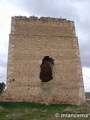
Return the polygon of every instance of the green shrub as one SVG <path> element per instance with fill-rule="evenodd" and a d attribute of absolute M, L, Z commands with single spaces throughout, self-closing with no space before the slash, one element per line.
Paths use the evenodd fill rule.
<path fill-rule="evenodd" d="M 5 86 L 6 86 L 4 82 L 3 82 L 1 83 L 0 84 L 0 92 L 1 94 L 3 90 L 4 92 Z"/>

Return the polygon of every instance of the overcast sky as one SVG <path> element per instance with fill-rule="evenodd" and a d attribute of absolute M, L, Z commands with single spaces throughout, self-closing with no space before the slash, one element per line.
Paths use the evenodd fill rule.
<path fill-rule="evenodd" d="M 7 61 L 8 49 L 8 45 L 10 29 L 11 20 L 11 16 L 16 16 L 20 15 L 25 16 L 32 16 L 32 15 L 40 17 L 42 16 L 47 17 L 53 17 L 60 18 L 60 17 L 75 21 L 76 35 L 77 35 L 80 49 L 80 54 L 82 65 L 83 79 L 84 81 L 85 91 L 90 91 L 90 39 L 90 14 L 90 0 L 0 0 L 0 82 L 4 81 L 5 83 L 6 79 Z"/>

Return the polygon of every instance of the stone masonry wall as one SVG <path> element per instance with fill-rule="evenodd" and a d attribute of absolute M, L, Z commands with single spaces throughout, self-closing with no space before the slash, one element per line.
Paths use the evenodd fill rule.
<path fill-rule="evenodd" d="M 75 30 L 74 22 L 65 19 L 47 18 L 41 17 L 43 18 L 32 17 L 28 18 L 20 16 L 16 17 L 12 17 L 11 28 L 10 38 L 9 43 L 8 65 L 7 76 L 7 89 L 1 98 L 1 101 L 24 101 L 39 102 L 48 104 L 49 103 L 65 103 L 76 104 L 80 104 L 85 101 L 84 89 L 83 85 L 82 74 L 80 59 L 78 42 L 78 38 L 76 37 Z M 49 56 L 49 57 L 54 59 L 53 75 L 53 79 L 52 80 L 48 82 L 42 83 L 39 76 L 40 76 L 40 66 L 42 62 L 42 60 L 45 56 Z"/>

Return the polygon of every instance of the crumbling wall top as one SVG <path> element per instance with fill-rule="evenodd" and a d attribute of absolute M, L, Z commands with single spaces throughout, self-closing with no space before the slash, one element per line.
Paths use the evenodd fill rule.
<path fill-rule="evenodd" d="M 65 22 L 74 22 L 69 20 L 59 17 L 61 18 L 57 18 L 45 17 L 41 17 L 39 18 L 35 16 L 25 17 L 27 16 L 14 16 L 13 18 L 12 16 L 12 20 L 16 21 L 19 20 L 30 21 L 34 20 L 32 21 L 46 21 L 47 22 L 52 21 L 56 22 L 60 21 Z"/>
<path fill-rule="evenodd" d="M 11 29 L 11 34 L 18 34 L 18 33 L 23 35 L 27 35 L 25 34 L 30 35 L 28 34 L 37 35 L 46 35 L 53 36 L 51 35 L 56 36 L 75 36 L 75 29 L 74 22 L 66 19 L 61 18 L 57 18 L 43 17 L 37 18 L 39 17 L 32 16 L 28 17 L 24 16 L 14 16 L 13 18 L 12 16 Z"/>

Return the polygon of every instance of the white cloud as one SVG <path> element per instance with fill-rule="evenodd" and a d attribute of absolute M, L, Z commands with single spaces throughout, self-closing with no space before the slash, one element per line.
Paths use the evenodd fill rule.
<path fill-rule="evenodd" d="M 83 70 L 83 77 L 84 81 L 85 91 L 90 92 L 90 68 L 84 67 Z"/>
<path fill-rule="evenodd" d="M 4 81 L 5 83 L 6 79 L 6 71 L 7 67 L 6 69 L 7 62 L 8 48 L 9 35 L 10 31 L 11 21 L 11 17 L 17 15 L 21 15 L 25 16 L 23 15 L 27 16 L 29 15 L 28 12 L 26 12 L 18 8 L 10 3 L 6 0 L 1 0 L 0 3 L 0 82 Z"/>

